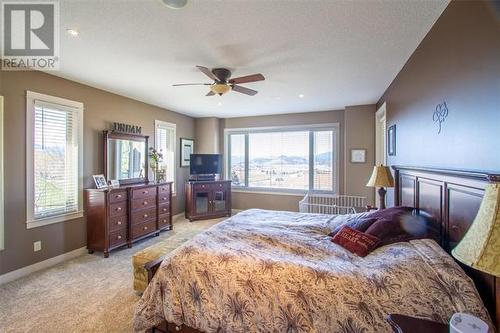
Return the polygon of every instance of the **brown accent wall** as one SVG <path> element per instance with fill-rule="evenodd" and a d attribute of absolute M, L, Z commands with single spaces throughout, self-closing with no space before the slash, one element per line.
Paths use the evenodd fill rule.
<path fill-rule="evenodd" d="M 0 94 L 5 97 L 4 119 L 5 151 L 4 155 L 5 169 L 5 250 L 0 251 L 0 275 L 7 272 L 86 246 L 86 227 L 84 218 L 26 230 L 26 130 L 26 91 L 29 90 L 82 102 L 84 103 L 84 187 L 93 187 L 91 175 L 103 172 L 102 130 L 108 128 L 110 122 L 116 121 L 142 126 L 143 133 L 150 136 L 152 145 L 154 141 L 154 119 L 177 123 L 177 137 L 194 137 L 194 120 L 190 117 L 64 79 L 43 73 L 42 72 L 0 72 L 1 78 Z M 184 182 L 188 175 L 188 168 L 180 168 L 177 160 L 177 195 L 174 199 L 173 212 L 178 213 L 184 211 Z M 42 240 L 42 251 L 33 252 L 33 242 L 37 240 Z"/>
<path fill-rule="evenodd" d="M 213 117 L 208 117 L 204 118 L 195 118 L 195 152 L 202 154 L 216 154 L 220 153 L 220 139 L 219 135 L 220 131 L 220 119 Z"/>
<path fill-rule="evenodd" d="M 376 109 L 375 105 L 366 105 L 362 106 L 346 106 L 344 119 L 345 125 L 345 156 L 344 177 L 345 181 L 344 194 L 365 196 L 367 199 L 367 204 L 373 205 L 374 201 L 374 189 L 366 187 L 366 183 L 371 175 L 375 161 L 375 115 Z M 351 149 L 366 149 L 366 163 L 351 163 Z"/>
<path fill-rule="evenodd" d="M 449 168 L 500 171 L 500 165 L 500 51 L 500 30 L 499 11 L 495 12 L 490 1 L 452 1 L 410 58 L 378 102 L 378 106 L 387 103 L 387 126 L 397 125 L 397 156 L 388 156 L 388 164 L 411 165 Z M 442 131 L 438 135 L 438 124 L 432 120 L 437 105 L 444 102 L 448 105 L 449 115 L 442 124 Z"/>

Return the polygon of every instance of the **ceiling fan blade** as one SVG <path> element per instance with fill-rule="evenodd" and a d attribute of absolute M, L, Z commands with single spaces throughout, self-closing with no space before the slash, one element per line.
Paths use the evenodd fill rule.
<path fill-rule="evenodd" d="M 265 79 L 263 75 L 259 73 L 260 74 L 256 74 L 245 76 L 232 79 L 229 80 L 229 83 L 237 84 L 253 82 L 265 80 Z"/>
<path fill-rule="evenodd" d="M 209 83 L 187 83 L 185 84 L 174 84 L 171 86 L 186 86 L 201 85 L 212 85 Z"/>
<path fill-rule="evenodd" d="M 210 91 L 204 96 L 213 96 L 216 94 L 212 91 Z"/>
<path fill-rule="evenodd" d="M 232 88 L 232 90 L 237 92 L 252 96 L 253 96 L 258 93 L 258 91 L 241 86 L 235 85 L 233 85 Z"/>
<path fill-rule="evenodd" d="M 199 70 L 210 78 L 215 81 L 218 81 L 218 79 L 208 68 L 201 66 L 196 66 Z"/>

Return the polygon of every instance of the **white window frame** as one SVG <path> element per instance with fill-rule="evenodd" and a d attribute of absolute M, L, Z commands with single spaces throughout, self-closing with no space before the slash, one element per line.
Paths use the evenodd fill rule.
<path fill-rule="evenodd" d="M 84 213 L 83 208 L 83 116 L 84 107 L 83 103 L 62 98 L 29 91 L 27 91 L 26 100 L 26 170 L 26 213 L 27 219 L 26 224 L 28 229 L 34 228 L 46 225 L 68 221 L 83 217 Z M 78 208 L 77 212 L 61 214 L 44 218 L 34 218 L 34 126 L 35 100 L 39 100 L 44 102 L 61 105 L 66 108 L 74 108 L 78 118 L 78 145 L 79 149 L 78 154 Z"/>
<path fill-rule="evenodd" d="M 245 156 L 246 182 L 248 185 L 248 161 L 249 157 L 248 144 L 248 134 L 253 133 L 280 132 L 303 131 L 333 131 L 333 141 L 332 146 L 334 151 L 332 153 L 333 168 L 336 178 L 332 190 L 313 190 L 313 184 L 311 181 L 312 174 L 310 170 L 309 178 L 310 189 L 306 190 L 281 188 L 238 186 L 231 185 L 233 192 L 262 193 L 268 193 L 286 195 L 293 195 L 304 194 L 310 191 L 326 193 L 339 193 L 339 154 L 340 145 L 339 141 L 340 127 L 340 123 L 328 123 L 324 124 L 318 124 L 304 125 L 261 127 L 224 129 L 224 172 L 226 179 L 230 180 L 230 158 L 229 135 L 240 134 L 245 135 Z M 310 168 L 313 160 L 313 150 L 311 146 L 312 142 L 309 138 L 309 164 Z"/>
<path fill-rule="evenodd" d="M 172 146 L 174 158 L 173 159 L 173 164 L 174 165 L 170 166 L 173 170 L 173 174 L 172 195 L 175 196 L 177 192 L 176 189 L 176 181 L 177 169 L 176 171 L 177 162 L 176 145 L 177 139 L 176 124 L 159 120 L 155 120 L 155 125 L 154 140 L 155 149 L 159 149 L 158 143 L 156 139 L 157 138 L 157 134 L 156 130 L 159 128 L 165 128 L 163 129 L 173 130 L 173 138 L 174 136 L 173 144 L 173 148 Z"/>

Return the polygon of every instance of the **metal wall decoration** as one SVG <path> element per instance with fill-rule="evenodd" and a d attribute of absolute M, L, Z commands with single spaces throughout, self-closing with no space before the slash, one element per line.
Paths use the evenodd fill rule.
<path fill-rule="evenodd" d="M 438 134 L 440 134 L 442 129 L 442 123 L 444 122 L 448 115 L 449 110 L 448 109 L 446 102 L 441 103 L 443 104 L 438 104 L 433 114 L 433 121 L 438 124 Z"/>
<path fill-rule="evenodd" d="M 136 134 L 140 135 L 142 131 L 142 127 L 141 126 L 125 124 L 123 123 L 114 122 L 112 130 L 117 133 Z"/>

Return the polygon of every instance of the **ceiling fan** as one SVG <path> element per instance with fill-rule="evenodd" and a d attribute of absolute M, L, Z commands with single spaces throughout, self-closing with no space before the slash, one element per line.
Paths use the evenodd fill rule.
<path fill-rule="evenodd" d="M 205 96 L 212 96 L 217 94 L 221 96 L 226 93 L 232 90 L 241 93 L 252 96 L 258 93 L 256 90 L 250 89 L 239 85 L 239 84 L 266 80 L 262 74 L 256 74 L 230 79 L 231 75 L 231 70 L 224 68 L 215 68 L 211 69 L 201 66 L 195 66 L 204 74 L 214 81 L 213 83 L 198 83 L 176 84 L 172 86 L 178 86 L 201 85 L 210 86 L 210 90 Z"/>

